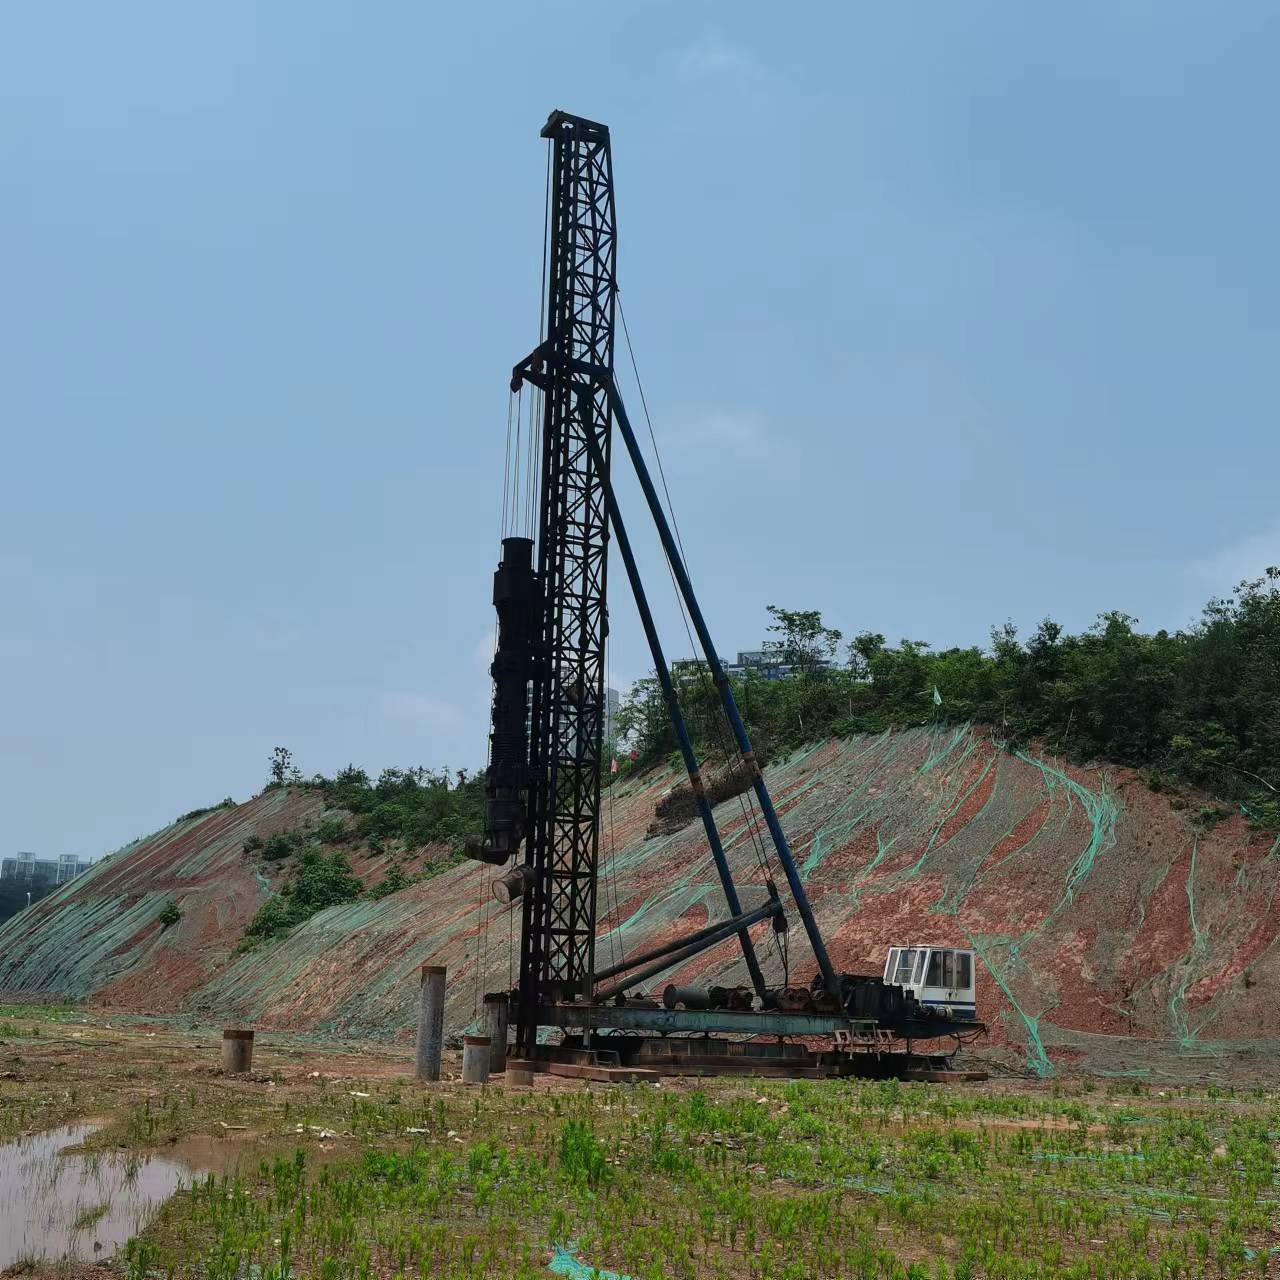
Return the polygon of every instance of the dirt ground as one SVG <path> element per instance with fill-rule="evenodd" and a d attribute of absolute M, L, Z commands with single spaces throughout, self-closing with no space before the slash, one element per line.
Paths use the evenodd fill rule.
<path fill-rule="evenodd" d="M 1271 1275 L 1280 1263 L 1280 1099 L 1263 1088 L 1166 1089 L 1132 1081 L 1002 1079 L 973 1084 L 670 1078 L 622 1087 L 539 1075 L 531 1089 L 462 1086 L 457 1053 L 448 1053 L 441 1083 L 417 1084 L 408 1050 L 286 1034 L 261 1035 L 248 1076 L 223 1074 L 219 1029 L 187 1029 L 67 1007 L 0 1007 L 0 1234 L 25 1190 L 3 1182 L 41 1142 L 54 1148 L 26 1178 L 42 1195 L 32 1246 L 9 1250 L 6 1274 L 106 1280 L 312 1276 L 335 1280 L 576 1274 L 671 1280 L 864 1275 L 896 1280 L 998 1276 Z M 66 1185 L 74 1191 L 58 1221 L 48 1205 Z"/>

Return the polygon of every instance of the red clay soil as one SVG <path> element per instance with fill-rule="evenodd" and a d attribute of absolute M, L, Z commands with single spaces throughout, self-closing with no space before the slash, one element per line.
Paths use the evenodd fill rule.
<path fill-rule="evenodd" d="M 1280 915 L 1272 909 L 1280 882 L 1280 847 L 1236 817 L 1206 827 L 1196 820 L 1203 798 L 1152 793 L 1132 771 L 1070 765 L 1036 748 L 1011 754 L 980 730 L 938 727 L 827 743 L 766 775 L 834 962 L 845 971 L 879 974 L 889 946 L 911 942 L 975 947 L 979 953 L 979 1008 L 1010 1065 L 1131 1071 L 1171 1078 L 1244 1062 L 1264 1072 L 1280 1063 Z M 243 854 L 243 839 L 317 820 L 320 800 L 310 793 L 281 791 L 173 828 L 128 851 L 0 929 L 0 987 L 27 997 L 45 992 L 133 1009 L 383 1038 L 411 1033 L 421 963 L 445 963 L 450 971 L 449 1027 L 460 1031 L 475 1017 L 475 992 L 503 988 L 512 973 L 518 917 L 497 907 L 487 892 L 494 869 L 470 863 L 375 902 L 332 908 L 272 947 L 231 954 L 279 873 Z M 697 819 L 669 834 L 649 836 L 656 804 L 679 780 L 668 769 L 620 782 L 606 795 L 597 955 L 638 952 L 725 917 L 721 889 Z M 759 902 L 764 874 L 738 797 L 719 805 L 717 817 L 745 906 Z M 747 979 L 735 939 L 643 984 L 657 993 L 669 982 L 738 984 Z M 788 978 L 806 982 L 814 964 L 793 912 Z M 769 981 L 785 976 L 769 926 L 752 932 Z M 355 866 L 368 885 L 385 875 L 386 859 L 357 857 Z M 161 929 L 158 912 L 169 899 L 183 912 L 180 923 Z M 785 880 L 773 862 L 766 868 L 785 894 Z"/>

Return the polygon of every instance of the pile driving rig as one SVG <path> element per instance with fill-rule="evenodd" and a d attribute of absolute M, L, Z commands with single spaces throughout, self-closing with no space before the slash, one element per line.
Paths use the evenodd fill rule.
<path fill-rule="evenodd" d="M 982 1025 L 920 1004 L 909 991 L 880 977 L 836 973 L 680 553 L 615 382 L 616 228 L 609 130 L 603 125 L 556 110 L 540 133 L 550 144 L 544 338 L 512 371 L 512 393 L 529 384 L 541 395 L 535 537 L 505 536 L 492 594 L 498 618 L 484 834 L 468 850 L 472 857 L 508 870 L 494 881 L 494 897 L 522 912 L 519 977 L 512 1012 L 519 1058 L 701 1067 L 765 1065 L 794 1069 L 901 1071 L 909 1056 L 884 1066 L 886 1041 L 969 1035 Z M 603 966 L 597 964 L 597 901 L 605 679 L 607 553 L 611 536 L 621 555 L 723 893 L 726 918 L 672 942 Z M 632 464 L 716 689 L 818 970 L 808 987 L 769 988 L 753 945 L 751 927 L 767 921 L 780 933 L 789 926 L 782 898 L 771 881 L 761 902 L 745 907 L 735 885 L 610 478 L 615 427 Z M 668 990 L 663 1001 L 629 995 L 644 981 L 736 935 L 751 987 Z M 818 1052 L 787 1039 L 821 1037 L 833 1048 Z"/>

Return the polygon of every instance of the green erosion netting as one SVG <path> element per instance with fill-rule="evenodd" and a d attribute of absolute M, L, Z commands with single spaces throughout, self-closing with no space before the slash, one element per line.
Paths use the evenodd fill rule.
<path fill-rule="evenodd" d="M 52 995 L 75 1000 L 96 996 L 130 1003 L 135 993 L 155 1008 L 168 1009 L 192 986 L 206 978 L 205 963 L 220 962 L 239 938 L 268 890 L 243 850 L 243 840 L 260 829 L 298 822 L 320 807 L 306 795 L 277 789 L 235 808 L 217 810 L 174 824 L 94 863 L 89 870 L 28 910 L 0 925 L 0 991 L 14 997 Z M 183 918 L 165 929 L 159 916 L 170 901 L 180 908 Z"/>
<path fill-rule="evenodd" d="M 572 1280 L 629 1280 L 631 1278 L 610 1270 L 595 1268 L 581 1260 L 576 1254 L 575 1247 L 571 1244 L 567 1247 L 557 1247 L 548 1268 L 553 1274 L 568 1277 Z"/>
<path fill-rule="evenodd" d="M 972 946 L 979 955 L 979 1013 L 992 1027 L 991 1052 L 1016 1069 L 1047 1075 L 1067 1067 L 1154 1080 L 1276 1070 L 1280 1037 L 1277 885 L 1280 881 L 1280 841 L 1250 829 L 1243 815 L 1204 826 L 1128 773 L 1073 767 L 1036 751 L 1010 751 L 973 726 L 936 726 L 821 742 L 769 767 L 768 782 L 836 966 L 852 972 L 881 973 L 888 946 L 912 943 Z M 141 1009 L 157 989 L 180 988 L 175 1005 L 210 1019 L 245 1019 L 258 1026 L 386 1039 L 412 1034 L 420 965 L 440 962 L 449 968 L 448 1028 L 459 1032 L 476 1018 L 483 993 L 511 985 L 518 965 L 518 914 L 491 901 L 491 867 L 471 862 L 376 901 L 364 899 L 325 910 L 276 943 L 230 955 L 266 890 L 240 846 L 245 832 L 269 820 L 263 806 L 299 802 L 275 791 L 237 810 L 221 811 L 148 840 L 48 900 L 0 929 L 0 989 L 106 995 Z M 655 802 L 682 779 L 668 769 L 624 781 L 607 792 L 602 825 L 597 954 L 602 961 L 638 951 L 727 915 L 699 823 L 650 837 Z M 716 807 L 724 842 L 745 905 L 754 904 L 764 892 L 757 850 L 762 831 L 735 797 Z M 746 982 L 737 942 L 732 939 L 645 984 Z M 807 981 L 815 965 L 795 922 L 785 956 L 766 922 L 753 931 L 766 979 Z M 163 932 L 152 922 L 170 895 L 184 913 L 180 923 Z"/>

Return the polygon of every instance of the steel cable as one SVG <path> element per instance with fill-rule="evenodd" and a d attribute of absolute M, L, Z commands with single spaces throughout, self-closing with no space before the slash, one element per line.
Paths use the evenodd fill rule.
<path fill-rule="evenodd" d="M 674 532 L 682 566 L 688 576 L 688 563 L 663 464 L 627 324 L 622 297 L 619 289 L 617 301 L 626 344 L 661 482 L 667 511 Z M 766 881 L 773 879 L 761 831 L 754 793 L 740 793 L 737 797 L 757 865 Z M 741 752 L 727 740 L 721 714 L 713 714 L 711 720 L 721 754 L 727 765 L 734 757 L 741 761 Z M 697 650 L 685 604 L 673 567 L 668 563 L 668 570 L 691 652 Z M 703 689 L 716 696 L 708 662 L 699 662 Z M 778 933 L 770 929 L 784 974 L 788 969 L 787 958 Z"/>

